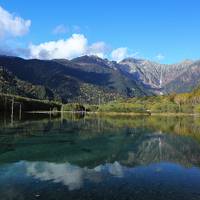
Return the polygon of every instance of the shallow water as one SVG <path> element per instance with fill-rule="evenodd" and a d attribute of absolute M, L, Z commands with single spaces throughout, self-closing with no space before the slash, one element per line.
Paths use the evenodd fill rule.
<path fill-rule="evenodd" d="M 55 199 L 110 199 L 142 199 L 146 200 L 169 199 L 178 199 L 182 200 L 187 199 L 200 199 L 200 118 L 186 117 L 124 117 L 116 116 L 112 117 L 98 116 L 78 116 L 72 115 L 54 116 L 27 115 L 20 121 L 16 118 L 12 124 L 8 117 L 0 120 L 0 200 Z"/>

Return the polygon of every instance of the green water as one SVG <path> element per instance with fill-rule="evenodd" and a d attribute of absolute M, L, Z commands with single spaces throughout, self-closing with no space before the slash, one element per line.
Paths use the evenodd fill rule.
<path fill-rule="evenodd" d="M 62 116 L 29 115 L 23 116 L 20 122 L 16 116 L 12 122 L 9 118 L 2 116 L 0 122 L 0 200 L 55 199 L 102 199 L 145 199 L 143 200 L 172 199 L 200 199 L 200 118 L 196 117 L 151 117 L 147 116 L 135 117 L 124 117 L 116 116 L 110 117 L 90 115 L 91 116 L 78 116 L 66 114 Z"/>

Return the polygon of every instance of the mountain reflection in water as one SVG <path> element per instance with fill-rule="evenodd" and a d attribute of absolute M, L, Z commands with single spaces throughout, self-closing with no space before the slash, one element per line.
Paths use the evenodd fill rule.
<path fill-rule="evenodd" d="M 189 117 L 117 117 L 85 116 L 84 118 L 68 115 L 61 118 L 25 120 L 11 124 L 0 121 L 0 194 L 3 200 L 26 199 L 64 199 L 67 194 L 68 199 L 154 199 L 200 199 L 200 136 L 199 132 L 200 128 L 199 118 Z"/>

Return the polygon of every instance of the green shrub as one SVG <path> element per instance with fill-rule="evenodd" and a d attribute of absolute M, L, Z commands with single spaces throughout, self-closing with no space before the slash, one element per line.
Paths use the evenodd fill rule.
<path fill-rule="evenodd" d="M 178 109 L 178 105 L 174 104 L 175 103 L 164 101 L 166 102 L 156 102 L 153 104 L 149 106 L 149 110 L 152 112 L 158 113 L 162 113 L 166 112 L 170 113 L 174 113 L 178 112 L 179 108 Z"/>
<path fill-rule="evenodd" d="M 137 104 L 129 103 L 123 102 L 125 103 L 111 103 L 103 105 L 102 104 L 99 108 L 99 111 L 104 112 L 129 112 L 142 113 L 146 112 L 146 110 L 143 104 Z"/>
<path fill-rule="evenodd" d="M 200 104 L 196 105 L 195 105 L 193 110 L 195 114 L 196 113 L 200 113 Z"/>

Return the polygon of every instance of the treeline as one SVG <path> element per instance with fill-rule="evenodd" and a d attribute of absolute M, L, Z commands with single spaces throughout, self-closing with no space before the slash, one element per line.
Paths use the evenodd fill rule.
<path fill-rule="evenodd" d="M 200 88 L 196 88 L 193 92 L 189 93 L 173 94 L 161 96 L 156 96 L 137 98 L 132 98 L 125 100 L 120 100 L 106 104 L 101 105 L 98 109 L 98 111 L 105 112 L 124 112 L 145 113 L 200 113 Z"/>
<path fill-rule="evenodd" d="M 99 104 L 89 104 L 73 103 L 63 104 L 53 101 L 32 99 L 18 96 L 11 95 L 0 93 L 0 111 L 11 111 L 12 101 L 14 101 L 14 108 L 18 110 L 20 105 L 23 111 L 77 111 L 100 112 L 106 112 L 139 113 L 144 113 L 148 114 L 155 113 L 200 113 L 200 87 L 189 93 L 174 94 L 159 96 L 149 96 L 137 98 L 120 99 L 105 103 L 99 101 Z"/>
<path fill-rule="evenodd" d="M 28 98 L 12 95 L 0 93 L 0 112 L 11 112 L 12 108 L 12 106 L 15 111 L 17 110 L 17 111 L 21 108 L 22 113 L 24 111 L 60 111 L 61 109 L 61 104 L 58 104 L 60 103 L 44 100 L 40 100 Z"/>
<path fill-rule="evenodd" d="M 144 113 L 148 114 L 155 113 L 200 113 L 200 87 L 189 93 L 174 94 L 159 96 L 146 96 L 146 97 L 122 99 L 118 98 L 118 100 L 111 101 L 107 103 L 99 102 L 99 104 L 91 104 L 71 103 L 65 104 L 63 105 L 61 110 L 66 111 L 77 111 L 100 112 L 109 112 L 136 113 Z"/>

